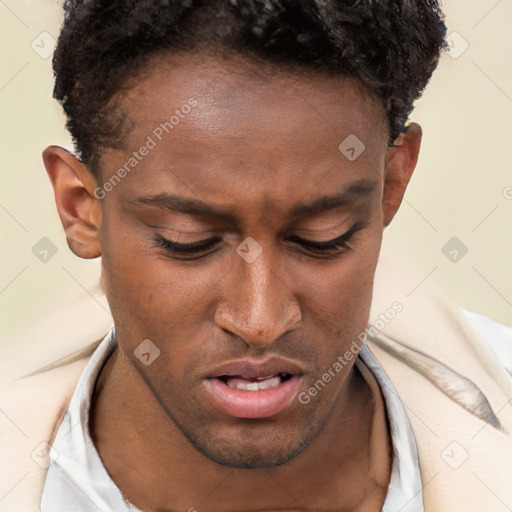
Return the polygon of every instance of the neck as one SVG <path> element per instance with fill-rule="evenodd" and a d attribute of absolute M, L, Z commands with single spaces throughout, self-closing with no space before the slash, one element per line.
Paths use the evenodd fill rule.
<path fill-rule="evenodd" d="M 141 510 L 148 511 L 205 510 L 223 512 L 230 510 L 258 511 L 277 510 L 340 510 L 363 511 L 380 510 L 385 497 L 391 470 L 390 443 L 384 406 L 378 385 L 369 371 L 363 368 L 363 375 L 355 366 L 348 375 L 330 418 L 323 429 L 304 451 L 292 460 L 280 466 L 264 469 L 236 469 L 223 466 L 209 459 L 192 446 L 161 407 L 138 374 L 117 348 L 103 369 L 93 394 L 90 417 L 91 436 L 107 471 L 126 498 Z"/>

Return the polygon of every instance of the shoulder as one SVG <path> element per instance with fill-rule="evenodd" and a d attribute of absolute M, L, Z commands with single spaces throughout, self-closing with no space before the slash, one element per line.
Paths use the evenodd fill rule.
<path fill-rule="evenodd" d="M 512 327 L 501 323 L 482 315 L 465 309 L 460 309 L 475 330 L 508 372 L 512 376 Z"/>
<path fill-rule="evenodd" d="M 39 510 L 39 502 L 48 465 L 49 448 L 64 416 L 77 384 L 90 356 L 84 356 L 17 380 L 4 387 L 0 393 L 0 496 L 2 496 L 2 510 Z"/>
<path fill-rule="evenodd" d="M 512 491 L 510 484 L 512 473 L 511 435 L 512 431 L 512 380 L 506 368 L 509 328 L 479 315 L 469 314 L 427 282 L 424 274 L 410 271 L 399 257 L 383 259 L 377 273 L 371 314 L 366 332 L 368 345 L 387 374 L 404 407 L 413 430 L 418 452 L 426 510 L 441 510 L 448 512 L 463 510 L 488 510 L 495 497 L 489 491 L 490 487 L 503 500 L 512 503 Z M 469 483 L 472 493 L 464 492 Z"/>

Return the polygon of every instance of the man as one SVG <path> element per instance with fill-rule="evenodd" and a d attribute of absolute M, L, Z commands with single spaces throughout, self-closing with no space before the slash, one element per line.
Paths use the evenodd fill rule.
<path fill-rule="evenodd" d="M 435 67 L 446 31 L 436 2 L 327 2 L 246 1 L 66 1 L 66 16 L 54 58 L 55 96 L 64 107 L 78 156 L 52 145 L 43 156 L 70 249 L 80 258 L 102 258 L 102 284 L 116 326 L 101 340 L 68 363 L 35 376 L 46 399 L 34 412 L 38 423 L 29 440 L 39 435 L 48 465 L 27 478 L 18 510 L 188 511 L 419 511 L 492 510 L 512 506 L 510 441 L 512 389 L 506 373 L 461 315 L 434 296 L 416 306 L 415 324 L 402 327 L 396 338 L 379 332 L 405 309 L 389 292 L 378 307 L 380 326 L 367 327 L 371 309 L 379 303 L 372 290 L 384 230 L 397 212 L 418 158 L 422 129 L 406 119 Z M 24 478 L 28 441 L 4 447 L 7 473 Z M 469 474 L 474 474 L 474 491 L 463 491 Z M 399 275 L 385 289 L 400 289 Z M 465 450 L 471 462 L 461 469 Z"/>

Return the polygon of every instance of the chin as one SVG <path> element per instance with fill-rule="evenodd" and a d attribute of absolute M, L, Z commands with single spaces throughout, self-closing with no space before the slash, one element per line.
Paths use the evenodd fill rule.
<path fill-rule="evenodd" d="M 299 455 L 313 440 L 322 428 L 317 425 L 310 423 L 300 428 L 297 422 L 294 428 L 289 425 L 273 425 L 268 428 L 257 428 L 263 425 L 255 425 L 251 419 L 232 429 L 221 428 L 217 429 L 211 424 L 193 432 L 183 432 L 195 449 L 211 460 L 224 466 L 241 469 L 258 469 L 275 467 L 287 463 Z"/>
<path fill-rule="evenodd" d="M 273 443 L 264 447 L 259 447 L 251 443 L 245 444 L 241 443 L 236 445 L 232 442 L 229 446 L 196 446 L 196 448 L 212 461 L 227 467 L 242 469 L 262 469 L 275 467 L 286 463 L 298 456 L 305 448 L 310 443 L 306 440 L 295 444 L 295 446 L 283 449 L 282 445 L 278 446 Z"/>

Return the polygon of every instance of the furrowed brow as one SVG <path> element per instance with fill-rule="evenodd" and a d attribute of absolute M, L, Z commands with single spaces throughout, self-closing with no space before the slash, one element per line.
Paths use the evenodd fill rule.
<path fill-rule="evenodd" d="M 130 201 L 136 205 L 147 205 L 158 208 L 186 214 L 193 216 L 226 221 L 231 223 L 236 224 L 236 216 L 228 211 L 198 200 L 167 193 L 162 193 L 156 195 L 144 197 L 139 197 L 134 200 Z M 355 199 L 362 198 L 369 196 L 377 189 L 377 181 L 363 180 L 358 180 L 347 185 L 338 193 L 334 195 L 319 197 L 308 203 L 300 203 L 294 206 L 289 213 L 289 216 L 295 218 L 309 216 L 336 208 L 349 203 Z"/>

